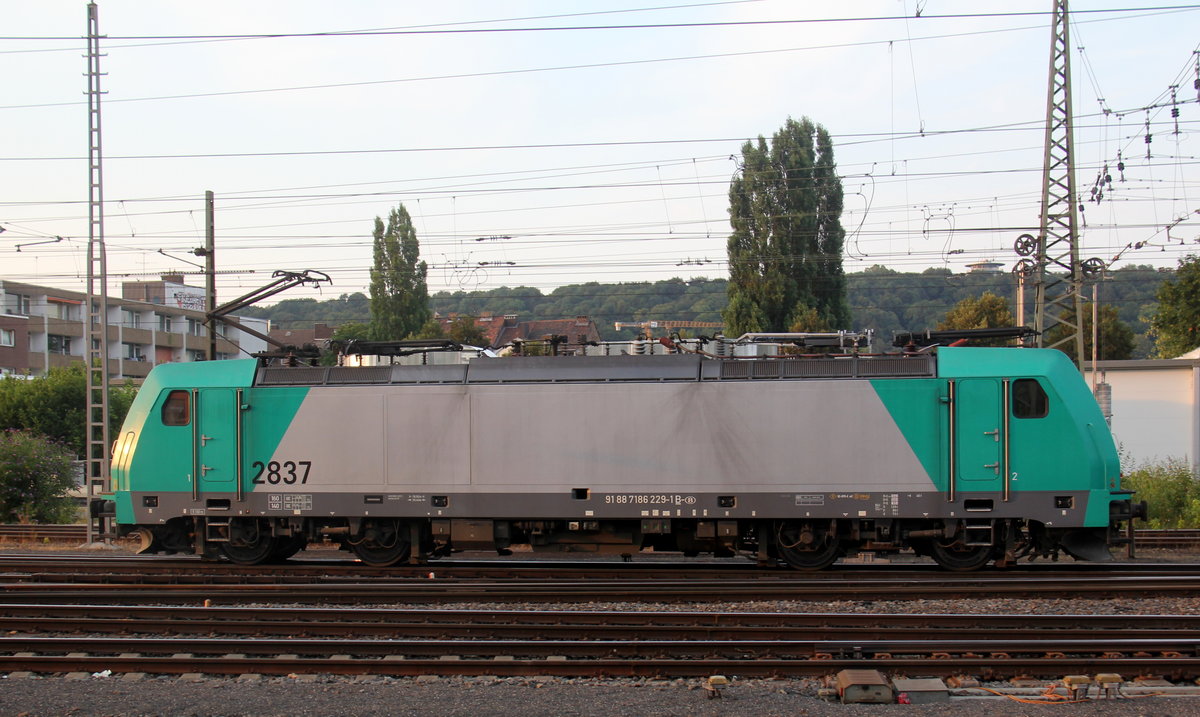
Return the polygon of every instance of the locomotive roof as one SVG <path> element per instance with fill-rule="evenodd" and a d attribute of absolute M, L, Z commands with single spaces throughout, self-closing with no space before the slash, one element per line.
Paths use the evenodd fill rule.
<path fill-rule="evenodd" d="M 692 354 L 642 356 L 477 358 L 464 365 L 389 365 L 356 367 L 262 366 L 254 359 L 162 364 L 154 368 L 146 384 L 165 387 L 378 385 L 542 383 L 585 382 L 685 382 L 692 381 L 914 378 L 992 376 L 1047 376 L 1055 383 L 1068 374 L 1079 374 L 1064 353 L 1052 349 L 941 347 L 935 353 L 761 358 L 745 359 L 714 359 Z"/>
<path fill-rule="evenodd" d="M 830 356 L 763 359 L 714 359 L 688 354 L 650 356 L 477 358 L 464 365 L 390 365 L 359 367 L 267 367 L 258 369 L 254 382 L 258 385 L 468 384 L 594 382 L 672 382 L 765 379 L 855 379 L 894 377 L 933 377 L 936 359 L 931 354 L 866 356 Z"/>

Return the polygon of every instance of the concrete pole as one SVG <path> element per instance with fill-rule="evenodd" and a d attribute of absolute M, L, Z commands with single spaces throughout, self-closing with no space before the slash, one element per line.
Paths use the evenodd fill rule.
<path fill-rule="evenodd" d="M 214 255 L 215 237 L 214 192 L 208 189 L 205 193 L 205 221 L 206 233 L 205 256 L 205 274 L 206 280 L 205 311 L 210 313 L 216 306 L 215 273 L 215 259 Z M 216 348 L 217 340 L 215 320 L 209 320 L 208 325 L 208 334 L 209 344 L 207 360 L 216 360 Z"/>

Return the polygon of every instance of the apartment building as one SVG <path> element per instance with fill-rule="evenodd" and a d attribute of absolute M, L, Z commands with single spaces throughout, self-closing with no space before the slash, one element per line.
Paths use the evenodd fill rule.
<path fill-rule="evenodd" d="M 121 299 L 110 295 L 107 320 L 108 372 L 112 379 L 139 379 L 145 377 L 154 364 L 208 359 L 209 339 L 204 320 L 204 289 L 185 285 L 181 275 L 165 275 L 160 281 L 123 283 Z M 0 279 L 0 374 L 44 375 L 48 369 L 83 362 L 87 354 L 85 293 Z M 268 348 L 264 341 L 234 328 L 219 325 L 215 359 L 238 358 Z M 267 320 L 240 318 L 250 328 L 266 334 Z"/>

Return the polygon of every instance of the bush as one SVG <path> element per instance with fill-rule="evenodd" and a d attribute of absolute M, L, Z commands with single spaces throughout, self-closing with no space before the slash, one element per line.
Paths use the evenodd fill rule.
<path fill-rule="evenodd" d="M 52 368 L 46 376 L 30 380 L 21 380 L 11 377 L 0 379 L 0 430 L 13 429 L 28 430 L 68 445 L 80 459 L 86 457 L 87 405 L 87 378 L 82 363 L 65 368 Z M 137 391 L 134 385 L 109 386 L 110 435 L 116 435 Z"/>
<path fill-rule="evenodd" d="M 35 523 L 54 523 L 71 522 L 76 507 L 66 493 L 74 487 L 74 456 L 72 451 L 64 445 L 26 431 L 8 430 L 0 433 L 0 522 Z"/>
<path fill-rule="evenodd" d="M 1157 529 L 1200 528 L 1200 479 L 1184 460 L 1171 458 L 1160 462 L 1143 464 L 1124 476 L 1122 486 L 1136 491 L 1135 500 L 1145 500 L 1148 504 L 1148 516 L 1145 527 Z"/>

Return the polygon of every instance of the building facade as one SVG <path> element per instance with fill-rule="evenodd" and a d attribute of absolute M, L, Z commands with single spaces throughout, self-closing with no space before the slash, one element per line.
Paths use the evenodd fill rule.
<path fill-rule="evenodd" d="M 197 290 L 202 298 L 204 290 L 182 284 L 182 277 L 168 276 L 157 282 L 130 282 L 123 285 L 122 299 L 110 295 L 107 322 L 108 373 L 111 379 L 141 379 L 156 363 L 207 360 L 209 348 L 208 330 L 204 323 L 203 298 L 198 305 L 194 301 Z M 87 355 L 87 314 L 84 293 L 0 279 L 0 374 L 43 375 L 50 369 L 84 362 Z M 236 358 L 267 349 L 265 342 L 236 329 L 219 324 L 215 359 Z M 260 319 L 240 318 L 248 327 L 265 333 L 268 322 Z"/>
<path fill-rule="evenodd" d="M 1097 381 L 1109 384 L 1111 397 L 1111 428 L 1123 457 L 1129 459 L 1131 466 L 1171 458 L 1184 460 L 1200 474 L 1200 358 L 1194 352 L 1184 357 L 1164 360 L 1101 361 L 1097 363 Z M 1091 370 L 1084 373 L 1087 380 L 1092 381 Z"/>

